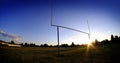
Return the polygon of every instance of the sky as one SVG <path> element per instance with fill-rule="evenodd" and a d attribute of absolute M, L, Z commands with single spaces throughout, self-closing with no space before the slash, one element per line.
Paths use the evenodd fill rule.
<path fill-rule="evenodd" d="M 26 42 L 30 43 L 41 44 L 47 43 L 48 44 L 56 45 L 57 43 L 56 27 L 50 26 L 51 14 L 51 1 L 52 1 L 53 7 L 53 21 L 52 19 L 53 24 L 58 25 L 60 25 L 72 28 L 86 32 L 89 32 L 88 28 L 87 21 L 88 20 L 90 27 L 91 34 L 91 38 L 89 40 L 88 35 L 68 29 L 60 28 L 60 44 L 65 43 L 70 44 L 73 42 L 76 44 L 81 44 L 85 43 L 90 40 L 91 41 L 97 39 L 100 41 L 106 39 L 110 39 L 111 34 L 120 36 L 120 31 L 119 27 L 120 21 L 120 2 L 119 0 L 0 0 L 0 39 L 3 40 L 10 41 L 16 39 L 17 36 L 17 40 L 16 41 L 24 43 Z M 13 36 L 12 37 L 12 38 L 9 37 Z"/>

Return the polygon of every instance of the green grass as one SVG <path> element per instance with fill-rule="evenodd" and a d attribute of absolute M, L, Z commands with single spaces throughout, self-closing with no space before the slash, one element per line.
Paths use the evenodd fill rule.
<path fill-rule="evenodd" d="M 0 63 L 109 63 L 115 60 L 111 60 L 113 56 L 112 55 L 113 51 L 111 46 L 111 48 L 107 46 L 105 47 L 93 47 L 95 48 L 90 47 L 88 52 L 86 47 L 82 48 L 75 47 L 71 48 L 73 47 L 64 47 L 60 48 L 61 50 L 60 56 L 58 58 L 57 53 L 57 47 L 12 47 L 0 46 Z M 115 48 L 114 46 L 113 48 Z"/>

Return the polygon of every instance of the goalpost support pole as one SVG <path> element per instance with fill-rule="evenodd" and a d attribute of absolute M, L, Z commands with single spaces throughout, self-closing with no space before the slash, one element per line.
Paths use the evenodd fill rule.
<path fill-rule="evenodd" d="M 59 39 L 59 26 L 57 26 L 57 35 L 58 47 L 58 56 L 60 56 L 60 50 Z"/>

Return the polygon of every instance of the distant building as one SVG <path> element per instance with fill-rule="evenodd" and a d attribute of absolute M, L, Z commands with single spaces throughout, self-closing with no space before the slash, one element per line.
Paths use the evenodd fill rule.
<path fill-rule="evenodd" d="M 6 44 L 9 46 L 20 47 L 22 46 L 18 44 Z"/>
<path fill-rule="evenodd" d="M 11 44 L 8 42 L 7 42 L 0 40 L 0 44 L 4 46 L 8 46 L 15 47 L 21 47 L 21 45 L 19 44 Z"/>

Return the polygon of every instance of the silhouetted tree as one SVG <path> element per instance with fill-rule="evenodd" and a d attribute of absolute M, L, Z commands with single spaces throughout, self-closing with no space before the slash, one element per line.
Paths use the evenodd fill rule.
<path fill-rule="evenodd" d="M 117 35 L 116 34 L 115 39 L 119 39 Z"/>
<path fill-rule="evenodd" d="M 53 47 L 51 44 L 49 47 Z"/>
<path fill-rule="evenodd" d="M 48 47 L 48 43 L 47 45 L 46 43 L 42 46 L 47 47 Z"/>
<path fill-rule="evenodd" d="M 104 45 L 109 44 L 109 40 L 108 39 L 104 39 L 106 40 L 101 41 L 101 45 Z"/>
<path fill-rule="evenodd" d="M 113 44 L 118 43 L 120 43 L 120 40 L 118 36 L 116 34 L 115 38 L 112 34 L 111 37 L 111 41 L 109 41 Z"/>
<path fill-rule="evenodd" d="M 111 41 L 113 41 L 114 40 L 114 36 L 112 34 L 111 36 Z"/>
<path fill-rule="evenodd" d="M 69 46 L 74 47 L 76 46 L 73 41 L 71 45 Z"/>
<path fill-rule="evenodd" d="M 23 42 L 22 44 L 21 42 L 21 46 L 24 46 Z"/>
<path fill-rule="evenodd" d="M 31 47 L 35 47 L 36 45 L 32 43 L 31 42 L 29 46 Z"/>
<path fill-rule="evenodd" d="M 15 44 L 14 41 L 11 40 L 11 44 Z"/>
<path fill-rule="evenodd" d="M 115 39 L 116 44 L 117 43 L 120 43 L 119 38 L 116 34 Z"/>
<path fill-rule="evenodd" d="M 28 47 L 30 45 L 27 43 L 25 43 L 24 46 Z"/>
<path fill-rule="evenodd" d="M 40 47 L 43 47 L 45 45 L 41 44 Z"/>
<path fill-rule="evenodd" d="M 68 47 L 68 44 L 62 44 L 61 47 Z"/>
<path fill-rule="evenodd" d="M 93 45 L 99 45 L 99 42 L 96 38 L 95 40 L 95 44 Z"/>

